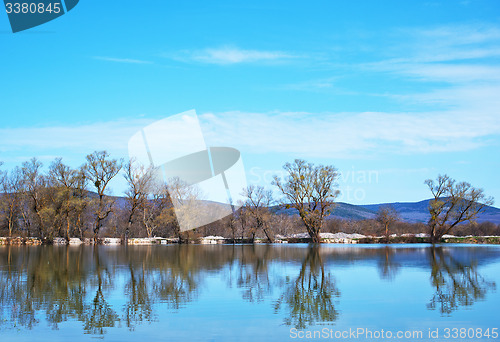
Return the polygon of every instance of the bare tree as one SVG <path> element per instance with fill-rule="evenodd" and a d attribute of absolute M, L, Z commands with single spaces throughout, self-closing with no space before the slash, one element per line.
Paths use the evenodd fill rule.
<path fill-rule="evenodd" d="M 199 219 L 209 214 L 209 210 L 214 212 L 220 209 L 214 206 L 209 207 L 207 202 L 202 202 L 203 195 L 200 189 L 197 185 L 190 185 L 178 177 L 174 177 L 170 179 L 169 178 L 166 190 L 172 205 L 164 208 L 162 213 L 163 221 L 173 223 L 177 235 L 181 241 L 186 242 L 190 236 L 189 232 L 182 234 L 186 230 L 183 231 L 182 227 L 200 227 L 205 223 Z"/>
<path fill-rule="evenodd" d="M 152 191 L 154 179 L 154 170 L 151 168 L 146 168 L 142 165 L 138 165 L 134 160 L 130 160 L 125 166 L 125 172 L 124 176 L 127 182 L 128 187 L 125 192 L 126 197 L 128 204 L 128 213 L 127 226 L 125 232 L 125 239 L 128 239 L 129 232 L 133 221 L 134 216 L 142 207 L 143 211 L 148 200 L 148 196 Z M 149 237 L 151 233 L 150 229 L 147 229 Z"/>
<path fill-rule="evenodd" d="M 339 195 L 340 191 L 336 189 L 337 185 L 336 181 L 338 177 L 337 169 L 332 166 L 314 165 L 303 160 L 297 159 L 292 163 L 286 163 L 283 167 L 288 174 L 284 180 L 275 176 L 273 184 L 277 186 L 283 194 L 289 206 L 295 208 L 298 212 L 313 242 L 320 243 L 320 232 L 322 228 L 324 219 L 330 212 L 333 208 L 335 198 Z"/>
<path fill-rule="evenodd" d="M 273 238 L 269 230 L 269 223 L 271 219 L 271 213 L 269 209 L 270 206 L 273 201 L 272 192 L 271 190 L 265 190 L 265 188 L 261 186 L 250 185 L 243 191 L 243 195 L 247 198 L 243 205 L 243 210 L 247 211 L 250 217 L 252 217 L 255 221 L 255 227 L 251 228 L 252 240 L 254 240 L 256 231 L 261 230 L 265 233 L 267 240 L 271 243 L 273 242 Z"/>
<path fill-rule="evenodd" d="M 38 236 L 43 239 L 47 237 L 51 237 L 52 226 L 45 224 L 47 214 L 48 200 L 45 192 L 47 183 L 46 177 L 42 174 L 41 169 L 43 164 L 33 157 L 31 160 L 23 163 L 21 169 L 22 183 L 24 186 L 23 193 L 26 197 L 26 201 L 31 211 L 35 218 Z"/>
<path fill-rule="evenodd" d="M 154 182 L 150 190 L 150 191 L 148 200 L 143 202 L 142 207 L 142 220 L 148 237 L 152 237 L 153 233 L 157 231 L 162 226 L 167 226 L 172 225 L 174 228 L 174 233 L 176 237 L 180 237 L 180 232 L 170 197 L 167 190 L 167 186 L 162 182 Z"/>
<path fill-rule="evenodd" d="M 16 201 L 14 200 L 17 196 L 12 193 L 11 184 L 11 180 L 8 171 L 4 171 L 0 170 L 0 225 L 4 219 L 7 223 L 9 233 L 9 237 L 12 236 L 13 224 L 13 213 L 14 215 Z M 4 163 L 0 162 L 0 167 Z"/>
<path fill-rule="evenodd" d="M 399 220 L 399 215 L 397 211 L 391 206 L 382 206 L 378 209 L 376 217 L 377 222 L 378 222 L 383 225 L 384 229 L 385 236 L 388 240 L 389 236 L 389 229 L 391 225 L 395 222 Z"/>
<path fill-rule="evenodd" d="M 72 181 L 73 188 L 72 195 L 69 201 L 68 206 L 71 213 L 74 229 L 78 229 L 79 237 L 83 239 L 83 234 L 85 229 L 86 221 L 84 217 L 90 205 L 90 199 L 86 190 L 87 186 L 87 179 L 85 171 L 84 166 L 82 166 L 74 170 Z"/>
<path fill-rule="evenodd" d="M 468 221 L 474 222 L 478 215 L 494 202 L 493 197 L 486 197 L 483 190 L 473 187 L 469 182 L 458 182 L 446 175 L 438 175 L 436 181 L 429 179 L 425 181 L 431 192 L 433 197 L 429 204 L 429 208 L 430 218 L 428 223 L 430 230 L 431 243 L 439 242 L 443 235 L 448 233 L 459 224 Z"/>
<path fill-rule="evenodd" d="M 50 164 L 48 176 L 51 187 L 54 193 L 55 214 L 59 223 L 59 229 L 64 228 L 64 235 L 68 241 L 71 236 L 71 224 L 81 218 L 81 208 L 86 206 L 86 197 L 84 193 L 85 185 L 85 177 L 82 169 L 73 169 L 63 163 L 61 158 L 57 158 Z"/>
<path fill-rule="evenodd" d="M 111 159 L 107 151 L 96 151 L 86 156 L 87 161 L 84 167 L 86 176 L 94 186 L 98 196 L 94 212 L 95 217 L 94 234 L 95 239 L 98 235 L 103 222 L 113 210 L 114 201 L 108 196 L 106 194 L 107 187 L 109 183 L 120 171 L 122 167 L 122 160 Z"/>
<path fill-rule="evenodd" d="M 242 206 L 235 212 L 233 214 L 237 220 L 240 224 L 241 230 L 240 228 L 241 234 L 241 240 L 243 243 L 245 236 L 245 234 L 249 220 L 249 212 Z"/>

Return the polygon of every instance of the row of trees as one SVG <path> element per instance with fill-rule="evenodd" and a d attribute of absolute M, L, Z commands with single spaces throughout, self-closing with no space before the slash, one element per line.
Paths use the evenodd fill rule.
<path fill-rule="evenodd" d="M 122 160 L 114 159 L 105 151 L 96 151 L 86 156 L 86 163 L 76 169 L 64 164 L 59 157 L 50 164 L 46 173 L 42 172 L 43 164 L 36 157 L 9 171 L 0 172 L 0 226 L 6 227 L 9 236 L 17 235 L 35 236 L 49 240 L 55 237 L 97 237 L 105 224 L 116 232 L 127 215 L 129 224 L 137 216 L 139 207 L 142 211 L 142 221 L 149 235 L 153 233 L 155 225 L 159 224 L 156 217 L 163 213 L 162 209 L 171 208 L 167 189 L 158 189 L 151 198 L 151 190 L 143 187 L 148 177 L 139 177 L 131 163 L 124 164 Z M 109 184 L 116 176 L 125 168 L 125 177 L 130 185 L 126 195 L 126 206 L 117 205 L 117 198 L 109 195 Z M 171 219 L 171 225 L 176 226 Z"/>
<path fill-rule="evenodd" d="M 10 171 L 0 171 L 0 226 L 7 231 L 9 236 L 18 235 L 35 236 L 49 240 L 55 237 L 98 237 L 105 226 L 107 235 L 127 237 L 132 236 L 152 236 L 156 234 L 184 238 L 197 234 L 192 232 L 181 234 L 172 203 L 185 203 L 202 200 L 195 188 L 186 186 L 178 179 L 170 179 L 167 186 L 154 168 L 145 168 L 132 161 L 125 163 L 121 160 L 111 158 L 107 151 L 96 151 L 86 156 L 86 164 L 74 169 L 64 164 L 59 157 L 50 164 L 46 173 L 42 172 L 42 163 L 35 158 Z M 335 208 L 335 200 L 339 193 L 337 181 L 339 173 L 333 166 L 317 165 L 298 159 L 291 163 L 286 163 L 283 167 L 287 175 L 283 178 L 275 177 L 272 183 L 282 195 L 281 202 L 274 201 L 272 190 L 252 185 L 243 190 L 245 201 L 238 204 L 242 207 L 227 218 L 198 230 L 198 234 L 208 233 L 216 227 L 225 226 L 231 233 L 232 239 L 238 238 L 254 240 L 257 235 L 264 235 L 269 242 L 273 241 L 280 221 L 290 224 L 283 216 L 278 214 L 274 204 L 279 204 L 278 208 L 294 209 L 313 242 L 318 243 L 327 217 Z M 438 242 L 443 236 L 464 222 L 474 222 L 478 215 L 493 203 L 493 199 L 485 195 L 483 191 L 466 182 L 458 182 L 446 175 L 439 175 L 436 180 L 425 180 L 433 196 L 429 206 L 430 219 L 427 226 L 432 242 Z M 382 207 L 377 214 L 377 221 L 383 228 L 383 233 L 389 237 L 390 227 L 399 220 L 398 212 L 389 207 Z M 122 172 L 128 185 L 123 198 L 114 197 L 109 194 L 109 183 Z M 197 212 L 182 213 L 188 216 L 196 217 Z"/>
<path fill-rule="evenodd" d="M 319 233 L 322 228 L 325 216 L 333 209 L 335 199 L 340 192 L 336 189 L 337 184 L 338 172 L 333 166 L 315 166 L 302 160 L 295 160 L 294 164 L 286 163 L 284 168 L 288 175 L 284 181 L 275 176 L 274 183 L 282 192 L 288 205 L 293 206 L 299 213 L 313 242 L 320 242 Z M 482 189 L 474 187 L 469 182 L 458 182 L 447 175 L 439 175 L 436 181 L 429 179 L 424 182 L 430 190 L 433 196 L 428 206 L 430 217 L 428 224 L 431 243 L 439 242 L 444 235 L 449 233 L 460 224 L 467 222 L 474 223 L 479 214 L 489 206 L 493 205 L 494 201 L 492 197 L 487 197 Z M 398 214 L 392 207 L 381 207 L 377 213 L 377 221 L 383 225 L 385 236 L 389 236 L 389 226 L 400 218 Z"/>

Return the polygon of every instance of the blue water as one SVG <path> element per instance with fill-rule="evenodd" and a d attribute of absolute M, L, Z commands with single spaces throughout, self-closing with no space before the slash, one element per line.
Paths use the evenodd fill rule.
<path fill-rule="evenodd" d="M 96 339 L 111 341 L 262 341 L 314 340 L 409 341 L 471 341 L 498 340 L 500 297 L 496 289 L 500 282 L 500 246 L 460 245 L 431 246 L 427 245 L 324 245 L 319 246 L 297 245 L 186 245 L 119 247 L 96 246 L 64 247 L 51 246 L 29 247 L 0 246 L 0 337 L 5 341 L 92 341 Z"/>

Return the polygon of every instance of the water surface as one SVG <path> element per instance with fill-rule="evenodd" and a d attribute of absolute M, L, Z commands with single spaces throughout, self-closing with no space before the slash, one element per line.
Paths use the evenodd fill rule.
<path fill-rule="evenodd" d="M 309 336 L 330 340 L 353 340 L 353 329 L 357 340 L 482 340 L 498 340 L 494 333 L 500 326 L 497 313 L 500 301 L 496 287 L 500 282 L 500 246 L 447 245 L 432 247 L 428 245 L 320 245 L 170 245 L 166 246 L 78 246 L 0 247 L 0 333 L 3 341 L 88 341 L 96 338 L 111 341 L 215 341 L 294 340 Z M 397 338 L 396 333 L 406 334 L 412 338 Z"/>

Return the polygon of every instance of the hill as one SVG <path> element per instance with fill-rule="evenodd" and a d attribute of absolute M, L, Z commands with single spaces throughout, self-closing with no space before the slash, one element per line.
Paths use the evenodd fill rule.
<path fill-rule="evenodd" d="M 402 202 L 386 203 L 366 205 L 360 205 L 365 209 L 369 210 L 376 213 L 379 208 L 383 206 L 392 206 L 399 214 L 404 221 L 412 223 L 421 222 L 426 223 L 430 217 L 428 209 L 430 199 L 417 202 Z M 485 211 L 478 216 L 477 222 L 491 222 L 496 224 L 500 224 L 500 209 L 492 206 L 488 206 Z"/>
<path fill-rule="evenodd" d="M 370 219 L 374 219 L 379 208 L 385 206 L 392 206 L 398 213 L 403 221 L 411 223 L 416 223 L 418 222 L 427 223 L 430 216 L 428 211 L 428 207 L 430 199 L 417 202 L 403 202 L 385 203 L 365 205 L 356 205 L 340 202 L 336 206 L 329 218 L 335 218 L 357 220 Z M 500 209 L 498 208 L 489 206 L 484 212 L 480 214 L 477 220 L 479 222 L 491 222 L 496 224 L 500 224 Z M 292 209 L 278 209 L 277 212 L 284 212 L 291 215 L 296 214 L 296 210 Z"/>

